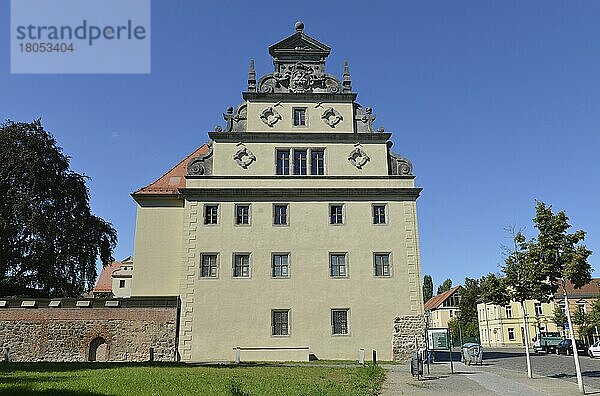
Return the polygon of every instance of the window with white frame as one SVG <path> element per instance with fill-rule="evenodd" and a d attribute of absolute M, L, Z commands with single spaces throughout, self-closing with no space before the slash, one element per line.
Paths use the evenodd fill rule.
<path fill-rule="evenodd" d="M 307 161 L 308 149 L 293 149 L 293 161 L 294 161 L 293 165 L 294 175 L 307 175 L 308 165 Z"/>
<path fill-rule="evenodd" d="M 515 329 L 513 328 L 509 328 L 507 329 L 508 333 L 508 338 L 510 341 L 514 341 L 515 339 Z"/>
<path fill-rule="evenodd" d="M 205 278 L 217 278 L 217 254 L 201 254 L 201 262 L 200 277 Z"/>
<path fill-rule="evenodd" d="M 287 225 L 288 223 L 288 205 L 286 204 L 277 204 L 273 205 L 273 224 L 276 225 Z"/>
<path fill-rule="evenodd" d="M 237 204 L 236 206 L 235 204 L 236 218 L 236 225 L 249 225 L 250 223 L 250 205 L 246 204 Z"/>
<path fill-rule="evenodd" d="M 374 253 L 374 270 L 375 276 L 380 277 L 390 277 L 390 253 Z"/>
<path fill-rule="evenodd" d="M 302 126 L 306 126 L 306 108 L 294 108 L 293 111 L 293 126 L 296 127 Z"/>
<path fill-rule="evenodd" d="M 331 317 L 332 335 L 345 335 L 349 334 L 348 309 L 331 309 Z"/>
<path fill-rule="evenodd" d="M 240 278 L 245 278 L 250 277 L 250 255 L 245 253 L 241 254 L 237 253 L 233 255 L 233 277 Z"/>
<path fill-rule="evenodd" d="M 204 224 L 207 225 L 214 225 L 218 224 L 218 217 L 219 205 L 215 204 L 208 204 L 204 206 Z"/>
<path fill-rule="evenodd" d="M 512 309 L 511 305 L 507 305 L 505 306 L 506 318 L 513 318 Z"/>
<path fill-rule="evenodd" d="M 331 204 L 329 207 L 329 223 L 333 225 L 336 225 L 343 224 L 343 205 L 341 204 Z"/>
<path fill-rule="evenodd" d="M 375 204 L 372 206 L 373 216 L 373 224 L 386 224 L 386 205 L 382 204 Z"/>
<path fill-rule="evenodd" d="M 272 310 L 272 336 L 285 336 L 289 335 L 289 310 Z"/>
<path fill-rule="evenodd" d="M 329 259 L 330 263 L 330 276 L 335 278 L 338 277 L 347 277 L 347 272 L 346 253 L 330 253 Z"/>
<path fill-rule="evenodd" d="M 310 149 L 311 160 L 310 171 L 310 175 L 324 175 L 325 162 L 324 159 L 325 152 L 324 149 Z"/>
<path fill-rule="evenodd" d="M 272 255 L 272 277 L 277 278 L 287 278 L 289 275 L 289 254 L 285 253 L 278 253 Z"/>
<path fill-rule="evenodd" d="M 276 152 L 276 175 L 290 175 L 290 149 L 277 149 Z"/>
<path fill-rule="evenodd" d="M 543 311 L 541 302 L 535 302 L 534 305 L 534 311 L 536 316 L 540 316 L 543 315 Z"/>

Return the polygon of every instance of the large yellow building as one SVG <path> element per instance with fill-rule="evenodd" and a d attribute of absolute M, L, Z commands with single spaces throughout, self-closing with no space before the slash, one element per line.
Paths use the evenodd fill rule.
<path fill-rule="evenodd" d="M 503 306 L 486 303 L 479 303 L 477 306 L 480 337 L 481 344 L 485 346 L 498 347 L 505 347 L 525 345 L 524 337 L 523 314 L 520 303 L 512 301 L 507 305 Z M 525 314 L 527 318 L 527 325 L 530 341 L 538 334 L 546 332 L 556 332 L 560 330 L 553 321 L 554 309 L 554 303 L 544 303 L 533 300 L 527 300 L 525 303 Z"/>
<path fill-rule="evenodd" d="M 297 23 L 295 33 L 269 48 L 276 70 L 257 79 L 252 61 L 242 103 L 223 114 L 227 124 L 208 133 L 210 140 L 156 181 L 132 195 L 138 204 L 135 243 L 135 266 L 131 296 L 178 296 L 181 300 L 178 348 L 183 361 L 233 360 L 237 352 L 242 360 L 307 360 L 311 354 L 320 359 L 358 359 L 360 348 L 377 351 L 379 359 L 390 360 L 405 357 L 414 346 L 415 335 L 422 336 L 423 314 L 416 201 L 421 189 L 415 186 L 411 162 L 391 151 L 390 133 L 373 129 L 374 113 L 356 102 L 347 63 L 341 80 L 325 71 L 325 63 L 331 49 L 303 32 L 303 24 Z"/>

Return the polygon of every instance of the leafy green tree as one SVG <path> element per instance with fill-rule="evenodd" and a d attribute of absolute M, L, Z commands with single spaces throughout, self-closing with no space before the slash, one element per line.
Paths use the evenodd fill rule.
<path fill-rule="evenodd" d="M 598 327 L 600 331 L 600 296 L 598 296 L 593 303 L 592 302 L 591 309 L 589 315 L 588 314 L 590 326 L 597 327 Z"/>
<path fill-rule="evenodd" d="M 479 335 L 477 305 L 481 292 L 479 282 L 477 279 L 465 278 L 464 284 L 460 289 L 460 293 L 461 297 L 459 306 L 460 310 L 460 320 L 462 328 L 463 337 L 478 337 Z"/>
<path fill-rule="evenodd" d="M 431 299 L 433 295 L 433 284 L 432 277 L 429 275 L 425 275 L 423 281 L 423 288 L 422 286 L 423 294 L 423 301 L 424 303 Z"/>
<path fill-rule="evenodd" d="M 451 279 L 447 279 L 438 287 L 437 291 L 437 295 L 441 294 L 451 289 L 452 287 L 452 281 Z"/>
<path fill-rule="evenodd" d="M 591 281 L 592 269 L 588 259 L 592 252 L 581 243 L 585 240 L 586 231 L 578 230 L 572 233 L 567 232 L 571 227 L 568 217 L 564 211 L 554 214 L 551 207 L 540 201 L 536 201 L 536 215 L 534 219 L 534 224 L 538 231 L 537 240 L 532 243 L 529 250 L 535 265 L 541 274 L 538 284 L 546 290 L 548 296 L 552 296 L 559 291 L 563 294 L 568 327 L 573 330 L 573 325 L 570 313 L 566 287 L 567 282 L 571 282 L 575 288 L 580 288 Z M 578 357 L 577 347 L 572 349 L 575 362 L 579 391 L 585 394 Z M 574 332 L 569 331 L 571 340 L 575 346 L 575 337 Z"/>
<path fill-rule="evenodd" d="M 87 177 L 70 170 L 69 157 L 65 156 L 53 137 L 43 127 L 38 119 L 31 123 L 16 123 L 11 121 L 0 124 L 0 296 L 25 296 L 76 297 L 92 288 L 96 278 L 96 264 L 98 257 L 105 266 L 112 261 L 112 249 L 116 246 L 117 235 L 111 224 L 92 214 L 89 204 L 89 192 L 85 183 Z"/>
<path fill-rule="evenodd" d="M 484 302 L 491 303 L 503 306 L 507 305 L 510 301 L 510 297 L 508 291 L 505 286 L 505 282 L 503 276 L 491 273 L 480 278 L 480 300 Z"/>
<path fill-rule="evenodd" d="M 569 310 L 569 304 L 566 293 L 566 282 L 571 282 L 575 288 L 580 288 L 591 280 L 591 267 L 587 260 L 591 252 L 581 243 L 585 237 L 585 232 L 581 230 L 571 233 L 567 232 L 570 226 L 567 215 L 562 211 L 554 214 L 551 207 L 536 200 L 536 215 L 534 219 L 534 225 L 538 232 L 537 238 L 527 241 L 522 232 L 513 233 L 514 247 L 505 260 L 505 264 L 502 268 L 503 277 L 487 276 L 486 282 L 493 286 L 493 290 L 485 291 L 482 296 L 486 301 L 501 305 L 511 300 L 519 302 L 523 312 L 523 326 L 525 330 L 525 344 L 527 360 L 528 376 L 532 377 L 529 353 L 529 339 L 524 300 L 538 300 L 544 302 L 551 301 L 560 288 L 564 296 L 566 320 L 569 324 L 569 328 L 573 328 Z M 573 348 L 579 388 L 583 394 L 584 390 L 576 348 Z M 574 333 L 570 331 L 572 343 L 575 344 Z"/>
<path fill-rule="evenodd" d="M 554 309 L 552 320 L 557 326 L 564 330 L 564 326 L 567 321 L 566 315 L 564 310 L 561 306 L 557 305 L 556 305 Z"/>
<path fill-rule="evenodd" d="M 461 331 L 459 328 L 459 323 L 456 317 L 452 317 L 448 322 L 448 328 L 451 329 L 452 337 L 451 335 L 453 345 L 456 346 L 460 345 L 460 337 Z"/>
<path fill-rule="evenodd" d="M 573 323 L 580 327 L 583 327 L 588 325 L 589 324 L 589 320 L 588 316 L 581 307 L 577 307 L 572 317 Z"/>

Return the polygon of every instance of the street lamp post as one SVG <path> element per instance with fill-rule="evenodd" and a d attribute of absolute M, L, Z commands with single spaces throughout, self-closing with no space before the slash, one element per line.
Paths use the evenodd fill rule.
<path fill-rule="evenodd" d="M 462 349 L 463 341 L 461 325 L 461 312 L 460 310 L 456 312 L 457 321 L 458 321 L 459 335 L 460 345 Z"/>
<path fill-rule="evenodd" d="M 430 354 L 428 348 L 428 334 L 429 322 L 431 314 L 432 313 L 428 310 L 424 312 L 425 320 L 425 351 L 427 366 L 427 371 L 429 375 L 430 373 Z"/>

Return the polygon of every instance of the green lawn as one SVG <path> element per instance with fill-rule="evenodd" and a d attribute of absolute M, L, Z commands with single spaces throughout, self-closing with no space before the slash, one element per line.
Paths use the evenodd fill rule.
<path fill-rule="evenodd" d="M 128 395 L 136 396 L 147 395 L 228 395 L 232 396 L 279 395 L 342 395 L 346 396 L 361 395 L 376 395 L 385 376 L 384 370 L 378 367 L 347 367 L 252 365 L 246 366 L 188 366 L 177 364 L 113 364 L 21 363 L 0 363 L 0 395 L 54 395 L 59 396 Z"/>

